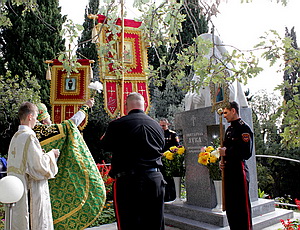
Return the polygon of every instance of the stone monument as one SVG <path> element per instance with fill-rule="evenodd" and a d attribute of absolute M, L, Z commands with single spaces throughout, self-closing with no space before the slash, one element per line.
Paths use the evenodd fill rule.
<path fill-rule="evenodd" d="M 183 144 L 186 149 L 186 156 L 185 160 L 186 166 L 186 173 L 185 177 L 186 189 L 186 200 L 181 203 L 169 203 L 165 205 L 166 209 L 165 214 L 166 222 L 182 229 L 229 229 L 225 212 L 216 212 L 212 210 L 216 205 L 216 193 L 214 185 L 210 178 L 207 167 L 198 163 L 198 155 L 202 147 L 211 145 L 213 138 L 220 137 L 220 118 L 218 114 L 212 110 L 212 106 L 207 102 L 215 101 L 210 99 L 210 95 L 209 88 L 205 88 L 201 96 L 203 100 L 197 101 L 203 103 L 198 103 L 199 108 L 195 108 L 193 104 L 197 95 L 190 92 L 185 99 L 186 105 L 191 106 L 184 112 L 176 114 L 175 119 L 175 128 L 177 132 L 182 134 L 183 140 Z M 275 212 L 275 206 L 273 200 L 258 199 L 257 174 L 256 170 L 255 147 L 252 156 L 247 162 L 250 175 L 249 193 L 252 207 L 252 213 L 254 229 L 261 229 L 275 223 L 281 218 L 290 218 L 293 214 L 289 211 L 285 211 L 278 213 Z M 251 110 L 248 106 L 244 94 L 234 94 L 232 89 L 231 93 L 237 101 L 241 103 L 240 108 L 240 117 L 253 128 L 252 115 Z M 224 130 L 229 126 L 226 120 L 222 119 Z M 238 83 L 236 89 L 242 92 L 241 87 Z M 228 96 L 231 100 L 234 98 Z"/>

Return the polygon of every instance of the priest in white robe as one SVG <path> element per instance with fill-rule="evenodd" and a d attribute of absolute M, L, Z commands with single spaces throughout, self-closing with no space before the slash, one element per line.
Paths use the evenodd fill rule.
<path fill-rule="evenodd" d="M 12 175 L 18 177 L 23 183 L 25 189 L 22 197 L 12 209 L 12 230 L 25 230 L 29 229 L 34 230 L 50 230 L 54 229 L 48 183 L 48 179 L 54 178 L 58 171 L 56 160 L 59 155 L 59 149 L 53 149 L 45 154 L 33 130 L 37 120 L 38 111 L 36 106 L 29 102 L 25 102 L 20 106 L 19 111 L 20 125 L 18 130 L 13 137 L 10 144 L 8 155 L 8 175 Z"/>

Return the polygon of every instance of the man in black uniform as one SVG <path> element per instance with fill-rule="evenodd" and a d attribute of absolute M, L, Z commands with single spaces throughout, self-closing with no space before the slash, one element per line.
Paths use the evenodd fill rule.
<path fill-rule="evenodd" d="M 221 156 L 224 156 L 225 164 L 220 166 L 224 168 L 225 196 L 225 201 L 226 213 L 229 224 L 231 230 L 252 230 L 251 205 L 249 195 L 249 175 L 247 166 L 245 160 L 248 160 L 252 156 L 253 142 L 253 133 L 251 129 L 239 116 L 239 108 L 237 102 L 230 102 L 230 105 L 223 110 L 224 118 L 232 124 L 227 129 L 225 135 L 224 146 L 223 148 L 219 148 Z"/>
<path fill-rule="evenodd" d="M 160 120 L 160 125 L 164 131 L 165 142 L 165 146 L 163 150 L 164 152 L 168 150 L 169 150 L 170 147 L 175 146 L 179 146 L 179 138 L 176 132 L 172 130 L 169 129 L 169 125 L 170 125 L 167 119 L 163 118 L 161 119 Z"/>
<path fill-rule="evenodd" d="M 170 147 L 175 146 L 179 146 L 179 139 L 177 133 L 174 131 L 169 129 L 169 125 L 170 125 L 167 119 L 163 118 L 161 118 L 159 123 L 162 128 L 164 131 L 165 142 L 165 146 L 163 150 L 163 152 L 167 151 Z M 162 168 L 162 173 L 167 184 L 165 188 L 165 196 L 164 200 L 165 202 L 172 201 L 176 199 L 176 196 L 175 185 L 173 177 L 166 176 L 165 167 Z"/>
<path fill-rule="evenodd" d="M 164 144 L 164 137 L 162 129 L 157 122 L 144 113 L 144 99 L 142 95 L 138 93 L 132 93 L 128 95 L 126 102 L 126 110 L 128 115 L 115 120 L 110 123 L 105 134 L 102 139 L 104 150 L 112 152 L 112 156 L 110 176 L 115 178 L 114 187 L 114 201 L 116 218 L 119 230 L 164 230 L 164 190 L 165 182 L 159 169 L 162 165 L 161 157 Z"/>

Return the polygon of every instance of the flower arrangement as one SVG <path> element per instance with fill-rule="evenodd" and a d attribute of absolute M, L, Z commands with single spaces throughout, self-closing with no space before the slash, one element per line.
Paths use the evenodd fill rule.
<path fill-rule="evenodd" d="M 204 165 L 208 168 L 210 177 L 213 180 L 220 180 L 222 179 L 221 172 L 220 167 L 219 169 L 220 154 L 218 150 L 211 146 L 207 146 L 209 147 L 202 147 L 198 156 L 198 163 Z"/>
<path fill-rule="evenodd" d="M 280 219 L 280 221 L 284 228 L 284 230 L 299 230 L 300 228 L 300 223 L 298 219 L 293 221 L 292 221 L 289 219 L 288 218 L 286 222 L 282 219 Z"/>
<path fill-rule="evenodd" d="M 298 210 L 300 210 L 300 200 L 296 199 L 295 198 L 295 203 L 297 206 Z"/>
<path fill-rule="evenodd" d="M 174 177 L 180 177 L 184 176 L 185 173 L 184 158 L 185 149 L 184 146 L 171 146 L 169 150 L 163 153 L 163 158 L 162 158 L 164 166 L 165 166 L 166 174 L 167 176 Z"/>
<path fill-rule="evenodd" d="M 103 161 L 102 160 L 102 164 L 97 163 L 97 167 L 101 175 L 105 185 L 106 190 L 106 194 L 107 200 L 111 200 L 113 199 L 112 190 L 113 178 L 112 178 L 108 175 L 111 168 L 111 166 L 107 164 Z"/>
<path fill-rule="evenodd" d="M 100 216 L 88 227 L 92 228 L 93 227 L 112 223 L 116 221 L 113 204 L 112 186 L 114 179 L 113 179 L 108 175 L 111 168 L 111 164 L 106 164 L 103 160 L 102 163 L 97 163 L 96 165 L 101 175 L 105 185 L 107 199 Z"/>

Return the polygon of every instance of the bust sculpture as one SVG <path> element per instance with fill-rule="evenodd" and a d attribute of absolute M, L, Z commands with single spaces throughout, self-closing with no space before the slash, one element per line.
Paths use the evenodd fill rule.
<path fill-rule="evenodd" d="M 200 88 L 199 92 L 190 91 L 186 94 L 184 99 L 185 105 L 185 111 L 211 106 L 212 104 L 211 91 L 209 86 L 205 86 Z M 246 98 L 242 89 L 241 82 L 236 81 L 228 85 L 229 93 L 229 101 L 235 101 L 242 107 L 248 107 L 248 104 Z M 201 35 L 200 35 L 203 39 L 210 40 L 215 44 L 211 50 L 210 50 L 209 54 L 205 55 L 206 58 L 210 59 L 213 55 L 220 59 L 222 59 L 224 53 L 228 52 L 223 45 L 219 37 L 212 34 L 206 33 Z M 199 77 L 195 73 L 191 81 L 199 82 Z M 233 74 L 229 69 L 227 74 Z"/>

